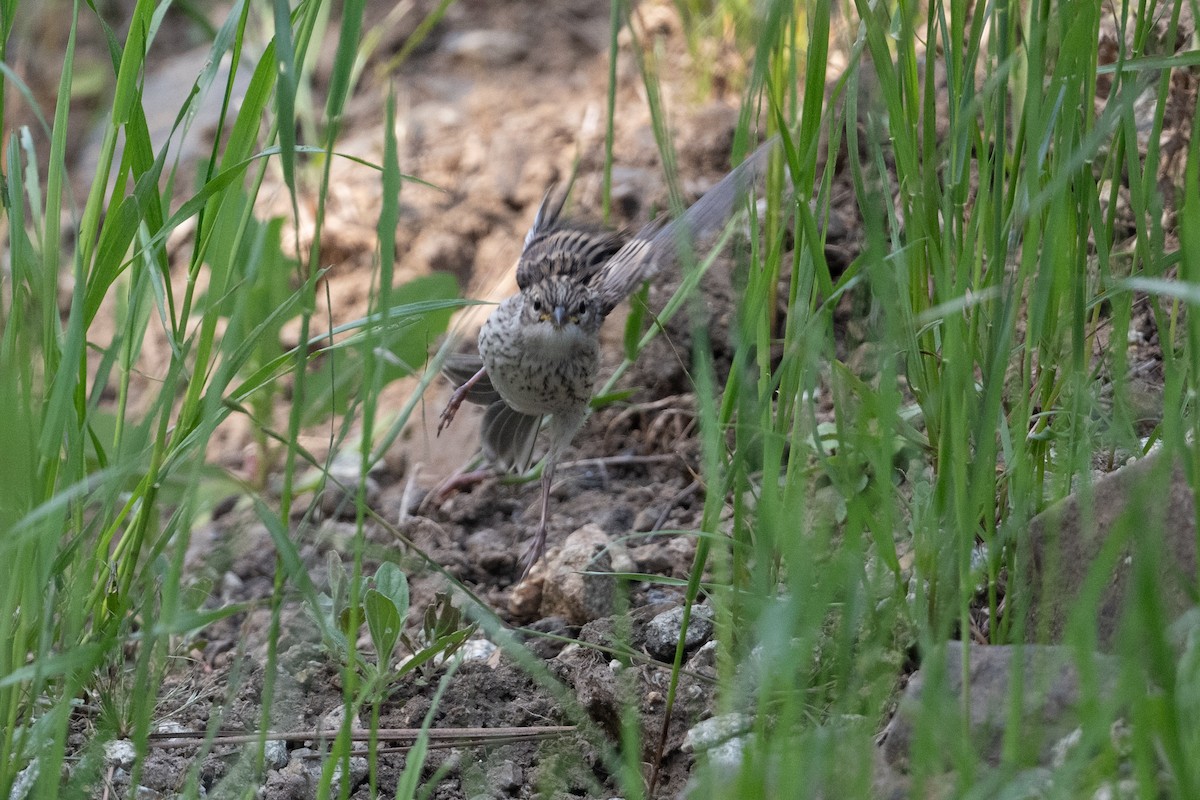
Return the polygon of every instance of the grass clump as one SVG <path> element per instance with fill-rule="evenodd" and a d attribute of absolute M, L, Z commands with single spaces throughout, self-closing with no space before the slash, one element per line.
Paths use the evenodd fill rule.
<path fill-rule="evenodd" d="M 142 92 L 170 6 L 141 0 L 119 26 L 89 3 L 57 3 L 66 36 L 55 108 L 5 135 L 2 232 L 6 273 L 0 281 L 0 437 L 10 454 L 0 468 L 9 482 L 0 506 L 0 554 L 10 568 L 0 593 L 0 794 L 39 797 L 82 794 L 97 776 L 89 769 L 61 771 L 79 698 L 103 708 L 101 737 L 130 738 L 137 749 L 130 783 L 136 786 L 160 684 L 178 645 L 216 620 L 245 609 L 212 605 L 182 578 L 189 536 L 228 491 L 257 492 L 206 465 L 206 444 L 230 414 L 245 415 L 256 430 L 263 464 L 282 465 L 282 495 L 271 507 L 258 503 L 264 523 L 285 532 L 295 494 L 296 463 L 313 457 L 297 444 L 300 427 L 318 413 L 350 409 L 344 397 L 355 386 L 376 396 L 384 381 L 422 361 L 425 338 L 443 328 L 456 301 L 444 280 L 391 292 L 396 203 L 387 203 L 381 218 L 380 263 L 386 264 L 373 313 L 330 334 L 310 334 L 321 276 L 320 235 L 339 120 L 352 87 L 364 3 L 341 4 L 341 32 L 324 109 L 312 112 L 316 143 L 296 141 L 297 95 L 309 80 L 308 53 L 330 10 L 325 3 L 277 4 L 265 20 L 251 3 L 237 2 L 211 36 L 205 68 L 184 88 L 167 141 L 152 139 Z M 113 99 L 100 127 L 98 165 L 80 205 L 75 204 L 66 171 L 79 33 L 83 24 L 100 26 L 108 40 Z M 219 131 L 189 190 L 178 180 L 192 165 L 178 162 L 178 149 L 201 103 L 216 97 Z M 269 169 L 277 169 L 290 196 L 292 225 L 253 217 L 256 199 Z M 305 382 L 311 361 L 341 362 L 341 400 Z M 306 251 L 295 241 L 300 191 L 319 197 L 312 243 Z M 35 94 L 6 66 L 1 101 L 39 110 Z M 149 377 L 142 374 L 141 347 L 150 336 L 166 338 L 170 359 Z M 281 549 L 274 609 L 298 579 L 293 547 Z M 4 54 L 33 3 L 7 2 L 2 15 Z M 381 175 L 394 199 L 401 181 L 393 142 Z M 281 346 L 281 327 L 299 323 L 299 346 Z M 257 21 L 268 26 L 270 40 L 253 41 Z M 286 393 L 291 413 L 279 418 L 274 411 Z M 174 238 L 184 238 L 180 256 L 171 256 Z M 102 316 L 112 320 L 111 332 L 97 325 Z M 364 446 L 365 463 L 379 456 Z M 235 87 L 241 69 L 251 77 Z"/>
<path fill-rule="evenodd" d="M 988 645 L 1031 642 L 1022 587 L 1029 518 L 1086 480 L 1096 457 L 1126 459 L 1156 440 L 1187 460 L 1192 447 L 1172 432 L 1192 427 L 1192 406 L 1182 398 L 1196 379 L 1184 336 L 1163 340 L 1166 395 L 1157 426 L 1137 419 L 1128 406 L 1129 333 L 1140 308 L 1149 305 L 1162 332 L 1188 328 L 1173 265 L 1162 209 L 1187 197 L 1164 188 L 1156 144 L 1163 139 L 1171 71 L 1187 68 L 1174 47 L 1181 3 L 1117 9 L 1033 3 L 1024 20 L 1008 7 L 935 2 L 919 6 L 858 3 L 839 19 L 826 8 L 773 4 L 760 15 L 758 46 L 744 107 L 761 128 L 784 130 L 786 163 L 799 203 L 791 204 L 779 184 L 768 189 L 764 232 L 753 242 L 736 359 L 722 387 L 698 348 L 697 383 L 707 445 L 708 533 L 722 532 L 721 512 L 731 504 L 730 547 L 710 548 L 702 538 L 690 588 L 694 597 L 706 569 L 716 577 L 706 590 L 718 604 L 723 662 L 721 695 L 729 709 L 754 709 L 757 721 L 736 779 L 722 769 L 713 774 L 714 796 L 768 796 L 784 766 L 814 777 L 806 796 L 869 796 L 874 734 L 890 714 L 908 650 L 935 664 L 948 638 Z M 1116 647 L 1128 680 L 1119 693 L 1086 696 L 1085 741 L 1105 742 L 1114 719 L 1147 701 L 1147 686 L 1170 687 L 1177 669 L 1162 616 Z M 921 718 L 956 735 L 917 737 L 910 773 L 919 778 L 952 770 L 959 795 L 1031 766 L 1019 746 L 1007 748 L 997 773 L 984 760 L 963 706 Z M 1166 748 L 1137 779 L 1144 793 L 1188 797 L 1195 778 L 1168 699 L 1161 718 L 1134 714 L 1132 738 Z M 862 253 L 839 275 L 824 257 L 843 160 L 851 173 L 862 234 Z M 1052 796 L 1077 796 L 1122 779 L 1131 762 L 1095 761 L 1051 784 Z M 1079 668 L 1091 659 L 1098 596 L 1081 594 L 1067 638 L 1079 647 Z M 840 325 L 836 312 L 845 295 L 857 297 L 866 324 Z M 1132 617 L 1160 608 L 1156 586 L 1129 598 Z M 1159 547 L 1137 549 L 1149 576 L 1167 569 Z M 826 71 L 830 46 L 848 63 L 837 76 Z M 794 241 L 771 222 L 779 212 L 791 217 Z M 1147 637 L 1163 661 L 1147 662 Z"/>

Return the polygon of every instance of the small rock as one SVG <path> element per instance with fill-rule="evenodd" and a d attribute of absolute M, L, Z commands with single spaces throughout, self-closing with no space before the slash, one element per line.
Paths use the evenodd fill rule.
<path fill-rule="evenodd" d="M 316 729 L 321 737 L 333 737 L 340 731 L 345 719 L 346 710 L 344 705 L 337 705 L 326 713 L 321 719 Z"/>
<path fill-rule="evenodd" d="M 523 771 L 511 760 L 506 760 L 488 769 L 487 774 L 488 785 L 494 789 L 498 789 L 510 794 L 523 785 L 524 779 Z"/>
<path fill-rule="evenodd" d="M 709 640 L 699 647 L 686 663 L 686 670 L 690 672 L 715 678 L 717 674 L 717 667 L 716 662 L 719 645 L 715 640 Z"/>
<path fill-rule="evenodd" d="M 684 608 L 680 606 L 658 615 L 649 622 L 645 631 L 644 647 L 651 656 L 661 661 L 673 660 L 682 627 Z M 709 640 L 713 632 L 712 609 L 704 605 L 697 605 L 693 607 L 685 639 L 685 650 L 692 650 Z"/>
<path fill-rule="evenodd" d="M 519 32 L 493 29 L 476 29 L 449 34 L 442 43 L 441 50 L 452 57 L 483 67 L 496 67 L 508 65 L 524 59 L 529 52 L 530 40 Z"/>
<path fill-rule="evenodd" d="M 696 724 L 685 735 L 681 748 L 685 752 L 703 752 L 749 731 L 755 719 L 749 714 L 734 712 L 711 717 Z"/>
<path fill-rule="evenodd" d="M 674 577 L 686 577 L 694 559 L 696 540 L 690 536 L 674 536 L 665 538 L 656 538 L 649 543 L 633 549 L 639 568 L 644 572 L 660 573 Z M 654 587 L 646 587 L 647 592 L 654 591 Z"/>
<path fill-rule="evenodd" d="M 745 734 L 753 723 L 753 718 L 746 714 L 731 713 L 710 718 L 699 723 L 688 731 L 681 746 L 682 752 L 702 754 L 710 775 L 735 775 L 742 769 L 747 741 Z"/>
<path fill-rule="evenodd" d="M 876 800 L 905 800 L 910 797 L 911 785 L 909 778 L 896 770 L 888 763 L 881 749 L 877 747 L 873 750 L 872 767 L 872 777 L 870 797 Z"/>
<path fill-rule="evenodd" d="M 27 766 L 18 773 L 11 787 L 9 800 L 25 800 L 29 795 L 36 784 L 40 773 L 40 761 L 34 757 Z"/>
<path fill-rule="evenodd" d="M 353 793 L 355 788 L 365 780 L 369 773 L 369 765 L 366 758 L 359 756 L 349 758 L 349 779 L 348 784 L 350 793 Z M 331 783 L 331 796 L 341 792 L 341 782 L 343 778 L 343 763 L 339 762 L 335 767 Z"/>
<path fill-rule="evenodd" d="M 1137 781 L 1130 778 L 1124 778 L 1115 783 L 1108 783 L 1099 787 L 1092 796 L 1092 800 L 1134 800 L 1142 795 Z"/>
<path fill-rule="evenodd" d="M 633 521 L 632 530 L 639 532 L 647 532 L 652 530 L 657 523 L 659 518 L 662 514 L 662 508 L 654 505 L 642 507 L 637 513 Z"/>
<path fill-rule="evenodd" d="M 523 620 L 530 620 L 542 613 L 542 604 L 545 568 L 544 564 L 539 563 L 534 565 L 528 577 L 512 587 L 509 597 L 508 609 L 510 614 L 516 619 Z"/>
<path fill-rule="evenodd" d="M 244 582 L 241 577 L 232 571 L 226 570 L 221 577 L 221 598 L 227 602 L 231 602 L 240 595 L 244 587 Z"/>
<path fill-rule="evenodd" d="M 623 547 L 615 542 L 596 524 L 590 523 L 571 534 L 557 551 L 552 553 L 546 561 L 542 586 L 541 613 L 545 615 L 559 615 L 574 624 L 582 624 L 611 614 L 615 606 L 616 579 L 609 573 L 631 571 L 632 563 Z"/>
<path fill-rule="evenodd" d="M 489 661 L 498 649 L 496 644 L 488 640 L 480 638 L 469 639 L 454 655 L 466 663 L 471 661 L 485 663 Z"/>
<path fill-rule="evenodd" d="M 735 774 L 741 769 L 743 763 L 746 745 L 746 736 L 736 736 L 703 751 L 706 758 L 711 767 L 719 771 Z"/>
<path fill-rule="evenodd" d="M 190 733 L 191 730 L 178 722 L 171 720 L 166 720 L 155 726 L 155 733 L 162 735 L 180 735 Z"/>
<path fill-rule="evenodd" d="M 289 762 L 289 755 L 286 743 L 279 740 L 267 740 L 264 745 L 264 762 L 268 769 L 279 770 L 283 769 Z"/>
<path fill-rule="evenodd" d="M 306 758 L 314 752 L 309 748 L 301 747 L 291 752 L 289 762 L 282 769 L 268 773 L 260 797 L 271 797 L 288 798 L 313 796 L 319 775 L 315 775 L 310 768 L 310 761 L 314 764 L 319 764 L 319 760 Z"/>
<path fill-rule="evenodd" d="M 137 756 L 135 747 L 130 740 L 123 739 L 106 742 L 104 746 L 105 758 L 105 764 L 110 767 L 115 766 L 127 770 L 131 768 Z"/>

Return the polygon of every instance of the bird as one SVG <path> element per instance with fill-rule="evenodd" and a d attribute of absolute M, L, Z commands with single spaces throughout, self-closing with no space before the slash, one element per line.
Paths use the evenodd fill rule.
<path fill-rule="evenodd" d="M 632 292 L 677 261 L 679 249 L 719 232 L 734 213 L 748 190 L 760 181 L 778 137 L 770 139 L 694 203 L 685 213 L 670 223 L 654 220 L 631 236 L 564 217 L 565 193 L 555 201 L 553 187 L 545 194 L 524 241 L 516 272 L 518 292 L 500 303 L 487 318 L 478 335 L 478 353 L 450 356 L 442 370 L 457 387 L 439 418 L 438 434 L 451 423 L 464 400 L 487 407 L 481 425 L 481 445 L 486 459 L 501 467 L 524 473 L 532 461 L 536 438 L 546 415 L 548 442 L 542 474 L 540 522 L 523 561 L 522 580 L 545 552 L 550 495 L 556 464 L 587 416 L 600 364 L 599 330 L 605 318 Z"/>

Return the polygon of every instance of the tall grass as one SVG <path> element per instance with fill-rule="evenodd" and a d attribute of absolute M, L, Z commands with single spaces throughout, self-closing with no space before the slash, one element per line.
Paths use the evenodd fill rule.
<path fill-rule="evenodd" d="M 94 766 L 62 771 L 67 733 L 79 697 L 99 706 L 100 740 L 126 736 L 139 750 L 131 780 L 136 786 L 162 677 L 177 640 L 240 608 L 204 609 L 204 597 L 183 592 L 183 560 L 191 533 L 223 491 L 258 492 L 256 485 L 237 485 L 205 465 L 205 445 L 230 413 L 247 414 L 259 432 L 264 462 L 273 459 L 268 443 L 282 441 L 283 494 L 271 509 L 258 503 L 272 530 L 283 531 L 273 607 L 275 628 L 284 590 L 299 580 L 287 535 L 298 462 L 312 457 L 297 445 L 299 431 L 322 401 L 305 380 L 309 361 L 336 359 L 378 395 L 382 350 L 402 346 L 414 323 L 443 327 L 452 301 L 441 284 L 405 293 L 406 306 L 392 306 L 391 268 L 399 175 L 393 149 L 383 185 L 394 195 L 381 216 L 381 284 L 372 317 L 341 326 L 341 339 L 309 339 L 320 278 L 320 231 L 340 117 L 353 87 L 364 3 L 341 4 L 341 35 L 324 112 L 306 112 L 317 142 L 297 141 L 297 96 L 308 81 L 306 57 L 330 10 L 322 2 L 274 3 L 265 21 L 271 40 L 255 43 L 249 33 L 262 9 L 237 1 L 214 33 L 206 67 L 183 92 L 169 142 L 151 140 L 141 90 L 169 4 L 140 1 L 120 27 L 90 4 L 58 2 L 61 24 L 69 27 L 56 104 L 44 125 L 7 131 L 2 232 L 7 270 L 1 281 L 0 408 L 6 487 L 0 506 L 0 557 L 8 566 L 0 595 L 0 794 L 7 796 L 19 776 L 37 781 L 29 797 L 83 795 L 96 777 Z M 66 157 L 78 30 L 84 22 L 102 25 L 110 44 L 113 100 L 100 132 L 99 165 L 81 209 L 68 200 Z M 318 198 L 314 237 L 307 252 L 285 242 L 282 220 L 263 224 L 254 218 L 255 197 L 270 169 L 278 170 L 290 196 L 295 237 L 300 191 Z M 220 99 L 219 131 L 190 191 L 170 146 L 186 135 L 195 110 L 208 93 Z M 138 387 L 144 413 L 129 409 L 143 342 L 152 327 L 169 341 L 169 364 Z M 10 35 L 33 4 L 3 3 L 3 53 L 11 52 Z M 19 95 L 36 108 L 36 98 L 6 65 L 3 99 Z M 286 352 L 278 342 L 283 322 L 299 318 L 300 345 Z M 103 302 L 116 317 L 111 342 L 96 337 L 95 324 Z M 167 238 L 189 226 L 182 264 L 168 259 Z M 292 400 L 286 420 L 272 413 L 285 386 Z M 234 94 L 239 67 L 252 72 L 245 90 Z M 269 720 L 272 693 L 268 678 L 262 719 Z M 48 159 L 39 159 L 37 141 L 48 141 Z M 60 302 L 60 280 L 70 297 Z M 325 171 L 312 171 L 314 155 Z"/>
<path fill-rule="evenodd" d="M 784 796 L 785 775 L 808 776 L 786 796 L 867 796 L 874 736 L 888 715 L 910 647 L 933 665 L 947 639 L 974 640 L 981 617 L 990 643 L 1032 642 L 1037 632 L 1025 630 L 1019 554 L 1030 517 L 1089 475 L 1094 454 L 1140 448 L 1125 392 L 1126 344 L 1135 302 L 1150 302 L 1162 333 L 1168 393 L 1158 437 L 1177 451 L 1194 421 L 1185 397 L 1196 380 L 1191 341 L 1166 334 L 1191 320 L 1180 304 L 1133 293 L 1134 284 L 1193 297 L 1176 283 L 1133 284 L 1129 277 L 1168 275 L 1157 157 L 1172 69 L 1188 62 L 1155 49 L 1152 20 L 1166 20 L 1165 40 L 1173 43 L 1181 2 L 1110 8 L 1123 39 L 1106 98 L 1096 106 L 1101 8 L 1093 4 L 1029 4 L 1024 20 L 1009 4 L 931 3 L 927 5 L 860 3 L 834 16 L 826 5 L 771 4 L 762 13 L 745 106 L 764 129 L 787 129 L 786 164 L 800 202 L 790 206 L 777 185 L 768 192 L 767 221 L 778 207 L 791 216 L 796 239 L 789 253 L 781 229 L 768 225 L 753 244 L 738 332 L 740 347 L 725 386 L 715 386 L 701 346 L 696 367 L 707 456 L 705 533 L 717 533 L 722 507 L 733 504 L 729 548 L 699 548 L 691 589 L 712 569 L 723 660 L 720 698 L 724 708 L 757 712 L 738 776 L 718 767 L 703 781 L 713 796 Z M 1125 672 L 1168 691 L 1161 713 L 1132 715 L 1133 735 L 1143 749 L 1142 796 L 1191 796 L 1197 740 L 1177 728 L 1176 664 L 1162 618 L 1151 614 L 1150 646 L 1124 638 L 1118 650 Z M 911 764 L 918 781 L 954 768 L 956 797 L 996 781 L 969 735 L 966 705 L 924 714 Z M 1052 796 L 1080 797 L 1123 775 L 1115 758 L 1095 766 L 1119 709 L 1145 707 L 1145 684 L 1131 678 L 1119 696 L 1086 696 L 1084 742 Z M 844 275 L 831 274 L 823 252 L 837 154 L 848 158 L 863 229 L 863 251 Z M 833 310 L 845 292 L 867 299 L 872 361 L 865 373 L 838 360 Z M 1095 597 L 1081 600 L 1071 632 L 1083 673 L 1094 641 Z M 1001 776 L 1034 766 L 1017 742 L 1029 732 L 1015 705 Z M 1122 234 L 1115 195 L 1125 185 L 1138 236 Z M 849 59 L 844 74 L 825 73 L 829 44 Z M 1160 551 L 1150 546 L 1137 552 L 1151 576 Z M 825 397 L 833 399 L 833 424 L 817 421 Z M 1157 607 L 1153 586 L 1131 613 Z M 1117 402 L 1099 402 L 1110 378 Z M 1148 95 L 1154 105 L 1147 115 L 1137 104 Z M 1195 209 L 1186 204 L 1180 231 Z"/>

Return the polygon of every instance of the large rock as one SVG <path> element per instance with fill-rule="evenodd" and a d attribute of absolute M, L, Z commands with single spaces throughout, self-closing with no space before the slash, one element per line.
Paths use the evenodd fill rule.
<path fill-rule="evenodd" d="M 1075 710 L 1081 698 L 1075 648 L 1036 645 L 1014 646 L 973 645 L 968 649 L 960 642 L 947 642 L 941 674 L 932 675 L 929 662 L 911 676 L 896 713 L 885 732 L 883 747 L 887 763 L 901 773 L 907 773 L 917 730 L 932 731 L 934 736 L 956 739 L 965 734 L 984 762 L 993 766 L 1000 764 L 1006 728 L 1011 724 L 1020 724 L 1021 735 L 1015 739 L 1025 763 L 1049 764 L 1055 746 L 1080 724 Z M 1089 657 L 1103 695 L 1109 694 L 1116 684 L 1119 666 L 1114 657 L 1097 654 Z M 1020 670 L 1022 708 L 1017 719 L 1012 718 L 1012 683 L 1018 666 Z M 969 713 L 966 730 L 958 722 L 964 700 Z M 942 722 L 932 726 L 920 717 L 927 710 Z M 941 690 L 939 697 L 927 696 L 932 684 Z M 963 680 L 964 652 L 968 687 L 964 693 Z M 938 738 L 939 748 L 950 742 Z"/>
<path fill-rule="evenodd" d="M 1138 560 L 1148 558 L 1167 623 L 1190 607 L 1189 591 L 1195 588 L 1197 561 L 1196 512 L 1194 493 L 1180 462 L 1169 463 L 1160 452 L 1110 473 L 1083 490 L 1079 490 L 1031 520 L 1028 539 L 1023 548 L 1024 596 L 1010 597 L 1010 602 L 1027 603 L 1029 627 L 1024 638 L 1042 642 L 1062 642 L 1073 609 L 1086 599 L 1088 579 L 1093 570 L 1103 570 L 1102 585 L 1093 586 L 1097 640 L 1101 648 L 1111 650 L 1121 623 Z"/>
<path fill-rule="evenodd" d="M 576 626 L 613 614 L 615 607 L 618 579 L 611 573 L 632 572 L 633 565 L 622 543 L 613 541 L 597 524 L 589 523 L 570 534 L 561 546 L 550 551 L 542 564 L 533 571 L 533 577 L 541 576 L 541 616 L 559 616 Z"/>

